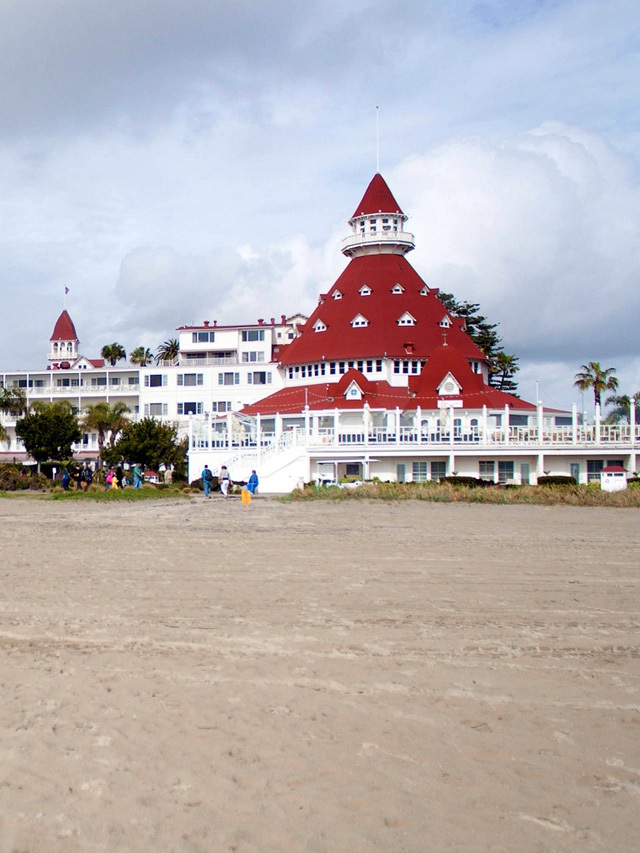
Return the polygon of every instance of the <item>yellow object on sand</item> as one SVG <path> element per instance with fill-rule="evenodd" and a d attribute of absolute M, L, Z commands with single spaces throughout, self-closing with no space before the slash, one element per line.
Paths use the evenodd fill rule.
<path fill-rule="evenodd" d="M 247 506 L 248 507 L 251 502 L 251 494 L 247 489 L 243 489 L 242 492 L 242 504 Z"/>

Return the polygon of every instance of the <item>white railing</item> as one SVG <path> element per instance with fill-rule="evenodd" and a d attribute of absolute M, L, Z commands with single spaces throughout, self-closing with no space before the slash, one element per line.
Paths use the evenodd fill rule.
<path fill-rule="evenodd" d="M 266 362 L 240 362 L 236 356 L 218 357 L 202 357 L 185 355 L 181 355 L 179 359 L 179 366 L 184 367 L 213 366 L 236 365 L 241 363 L 246 364 L 266 364 Z"/>

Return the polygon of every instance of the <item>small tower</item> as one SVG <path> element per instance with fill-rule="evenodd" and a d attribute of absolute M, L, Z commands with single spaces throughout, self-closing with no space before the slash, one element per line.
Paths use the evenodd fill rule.
<path fill-rule="evenodd" d="M 75 362 L 78 357 L 78 348 L 79 342 L 74 325 L 67 311 L 63 310 L 56 323 L 54 329 L 50 342 L 51 346 L 48 358 L 51 369 L 59 369 L 64 366 L 69 367 Z"/>
<path fill-rule="evenodd" d="M 413 234 L 404 231 L 403 227 L 408 218 L 402 211 L 381 175 L 376 173 L 369 185 L 361 201 L 349 222 L 352 228 L 353 233 L 342 241 L 342 252 L 349 258 L 372 254 L 388 254 L 405 255 L 415 247 Z"/>

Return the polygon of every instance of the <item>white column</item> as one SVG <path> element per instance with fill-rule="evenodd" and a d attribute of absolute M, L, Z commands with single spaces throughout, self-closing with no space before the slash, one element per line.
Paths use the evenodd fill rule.
<path fill-rule="evenodd" d="M 630 455 L 630 469 L 631 473 L 635 474 L 637 465 L 635 448 L 636 438 L 636 419 L 635 402 L 632 396 L 630 407 L 630 440 L 632 449 Z"/>
<path fill-rule="evenodd" d="M 308 447 L 310 443 L 310 418 L 309 407 L 307 403 L 304 408 L 304 419 L 305 441 L 305 446 Z"/>
<path fill-rule="evenodd" d="M 212 445 L 213 437 L 213 418 L 211 414 L 207 415 L 208 421 L 208 443 L 209 451 L 213 449 Z"/>
<path fill-rule="evenodd" d="M 395 412 L 395 424 L 396 442 L 400 442 L 400 411 L 399 407 L 396 407 Z"/>
<path fill-rule="evenodd" d="M 416 412 L 416 423 L 415 427 L 416 429 L 416 441 L 421 443 L 422 429 L 421 423 L 422 417 L 421 407 L 417 405 Z"/>
<path fill-rule="evenodd" d="M 259 466 L 261 459 L 261 445 L 262 437 L 261 416 L 259 412 L 256 417 L 256 434 L 257 456 L 257 463 Z"/>
<path fill-rule="evenodd" d="M 596 403 L 595 410 L 595 440 L 596 444 L 600 444 L 601 438 L 601 411 L 600 404 Z"/>
<path fill-rule="evenodd" d="M 486 405 L 483 405 L 482 416 L 482 442 L 486 444 L 488 441 L 488 410 Z"/>
<path fill-rule="evenodd" d="M 334 409 L 333 412 L 334 425 L 334 429 L 333 442 L 335 446 L 339 446 L 339 440 L 340 418 L 340 413 L 339 409 Z"/>
<path fill-rule="evenodd" d="M 544 418 L 543 413 L 543 407 L 541 402 L 537 400 L 537 418 L 538 440 L 540 445 L 542 445 L 544 436 L 543 435 Z"/>
<path fill-rule="evenodd" d="M 280 439 L 282 435 L 282 418 L 280 414 L 276 413 L 274 418 L 275 434 L 275 439 L 276 445 L 279 444 Z"/>
<path fill-rule="evenodd" d="M 578 420 L 577 408 L 577 404 L 574 403 L 572 409 L 572 441 L 575 446 L 577 444 Z"/>
<path fill-rule="evenodd" d="M 369 402 L 365 402 L 363 409 L 363 419 L 364 437 L 364 441 L 365 445 L 369 446 L 369 437 L 371 417 Z"/>
<path fill-rule="evenodd" d="M 232 413 L 228 413 L 226 419 L 226 428 L 227 437 L 226 435 L 227 446 L 230 450 L 232 448 L 233 438 Z"/>
<path fill-rule="evenodd" d="M 452 406 L 447 407 L 447 416 L 449 435 L 449 441 L 451 446 L 455 445 L 454 444 L 454 410 Z"/>
<path fill-rule="evenodd" d="M 509 405 L 505 403 L 504 412 L 504 438 L 505 444 L 508 444 L 510 440 L 510 434 L 509 411 Z"/>
<path fill-rule="evenodd" d="M 536 479 L 544 474 L 544 453 L 539 453 L 537 458 L 536 475 Z"/>

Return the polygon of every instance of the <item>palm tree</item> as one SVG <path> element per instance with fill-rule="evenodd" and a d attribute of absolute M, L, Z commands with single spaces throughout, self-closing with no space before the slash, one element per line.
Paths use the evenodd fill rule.
<path fill-rule="evenodd" d="M 174 338 L 166 341 L 158 347 L 156 356 L 155 357 L 156 364 L 160 364 L 162 362 L 175 362 L 179 354 L 179 343 L 178 339 Z"/>
<path fill-rule="evenodd" d="M 0 411 L 12 415 L 19 416 L 25 413 L 27 408 L 25 392 L 20 388 L 2 388 L 0 391 Z"/>
<path fill-rule="evenodd" d="M 11 415 L 18 417 L 26 413 L 27 407 L 25 392 L 20 388 L 0 388 L 0 413 Z M 9 434 L 4 426 L 0 421 L 0 441 L 9 441 Z"/>
<path fill-rule="evenodd" d="M 152 363 L 153 359 L 153 355 L 150 349 L 142 346 L 137 346 L 130 354 L 130 362 L 141 367 L 144 367 Z"/>
<path fill-rule="evenodd" d="M 599 362 L 590 362 L 585 365 L 581 365 L 580 372 L 576 374 L 574 385 L 583 391 L 593 388 L 595 404 L 599 406 L 601 403 L 601 396 L 603 392 L 608 390 L 616 392 L 619 384 L 618 380 L 614 375 L 617 369 L 613 368 L 602 369 Z"/>
<path fill-rule="evenodd" d="M 115 342 L 102 347 L 101 354 L 104 359 L 109 362 L 111 366 L 115 366 L 117 361 L 126 359 L 126 351 L 119 343 Z"/>
<path fill-rule="evenodd" d="M 617 396 L 613 395 L 606 399 L 606 404 L 614 406 L 613 410 L 609 413 L 606 419 L 608 423 L 619 423 L 622 421 L 631 422 L 631 410 L 632 400 L 636 411 L 636 423 L 640 423 L 640 392 L 637 392 L 632 398 L 628 395 Z"/>
<path fill-rule="evenodd" d="M 491 366 L 491 371 L 495 378 L 491 384 L 499 390 L 512 392 L 517 390 L 517 385 L 513 380 L 513 376 L 519 371 L 518 358 L 514 355 L 509 355 L 502 351 L 498 351 L 494 357 Z"/>
<path fill-rule="evenodd" d="M 112 405 L 106 402 L 100 402 L 96 404 L 88 406 L 80 425 L 84 432 L 92 431 L 97 433 L 99 455 L 101 455 L 106 438 L 110 433 L 110 444 L 113 445 L 117 436 L 122 430 L 128 421 L 126 415 L 130 410 L 123 402 L 117 402 Z"/>

